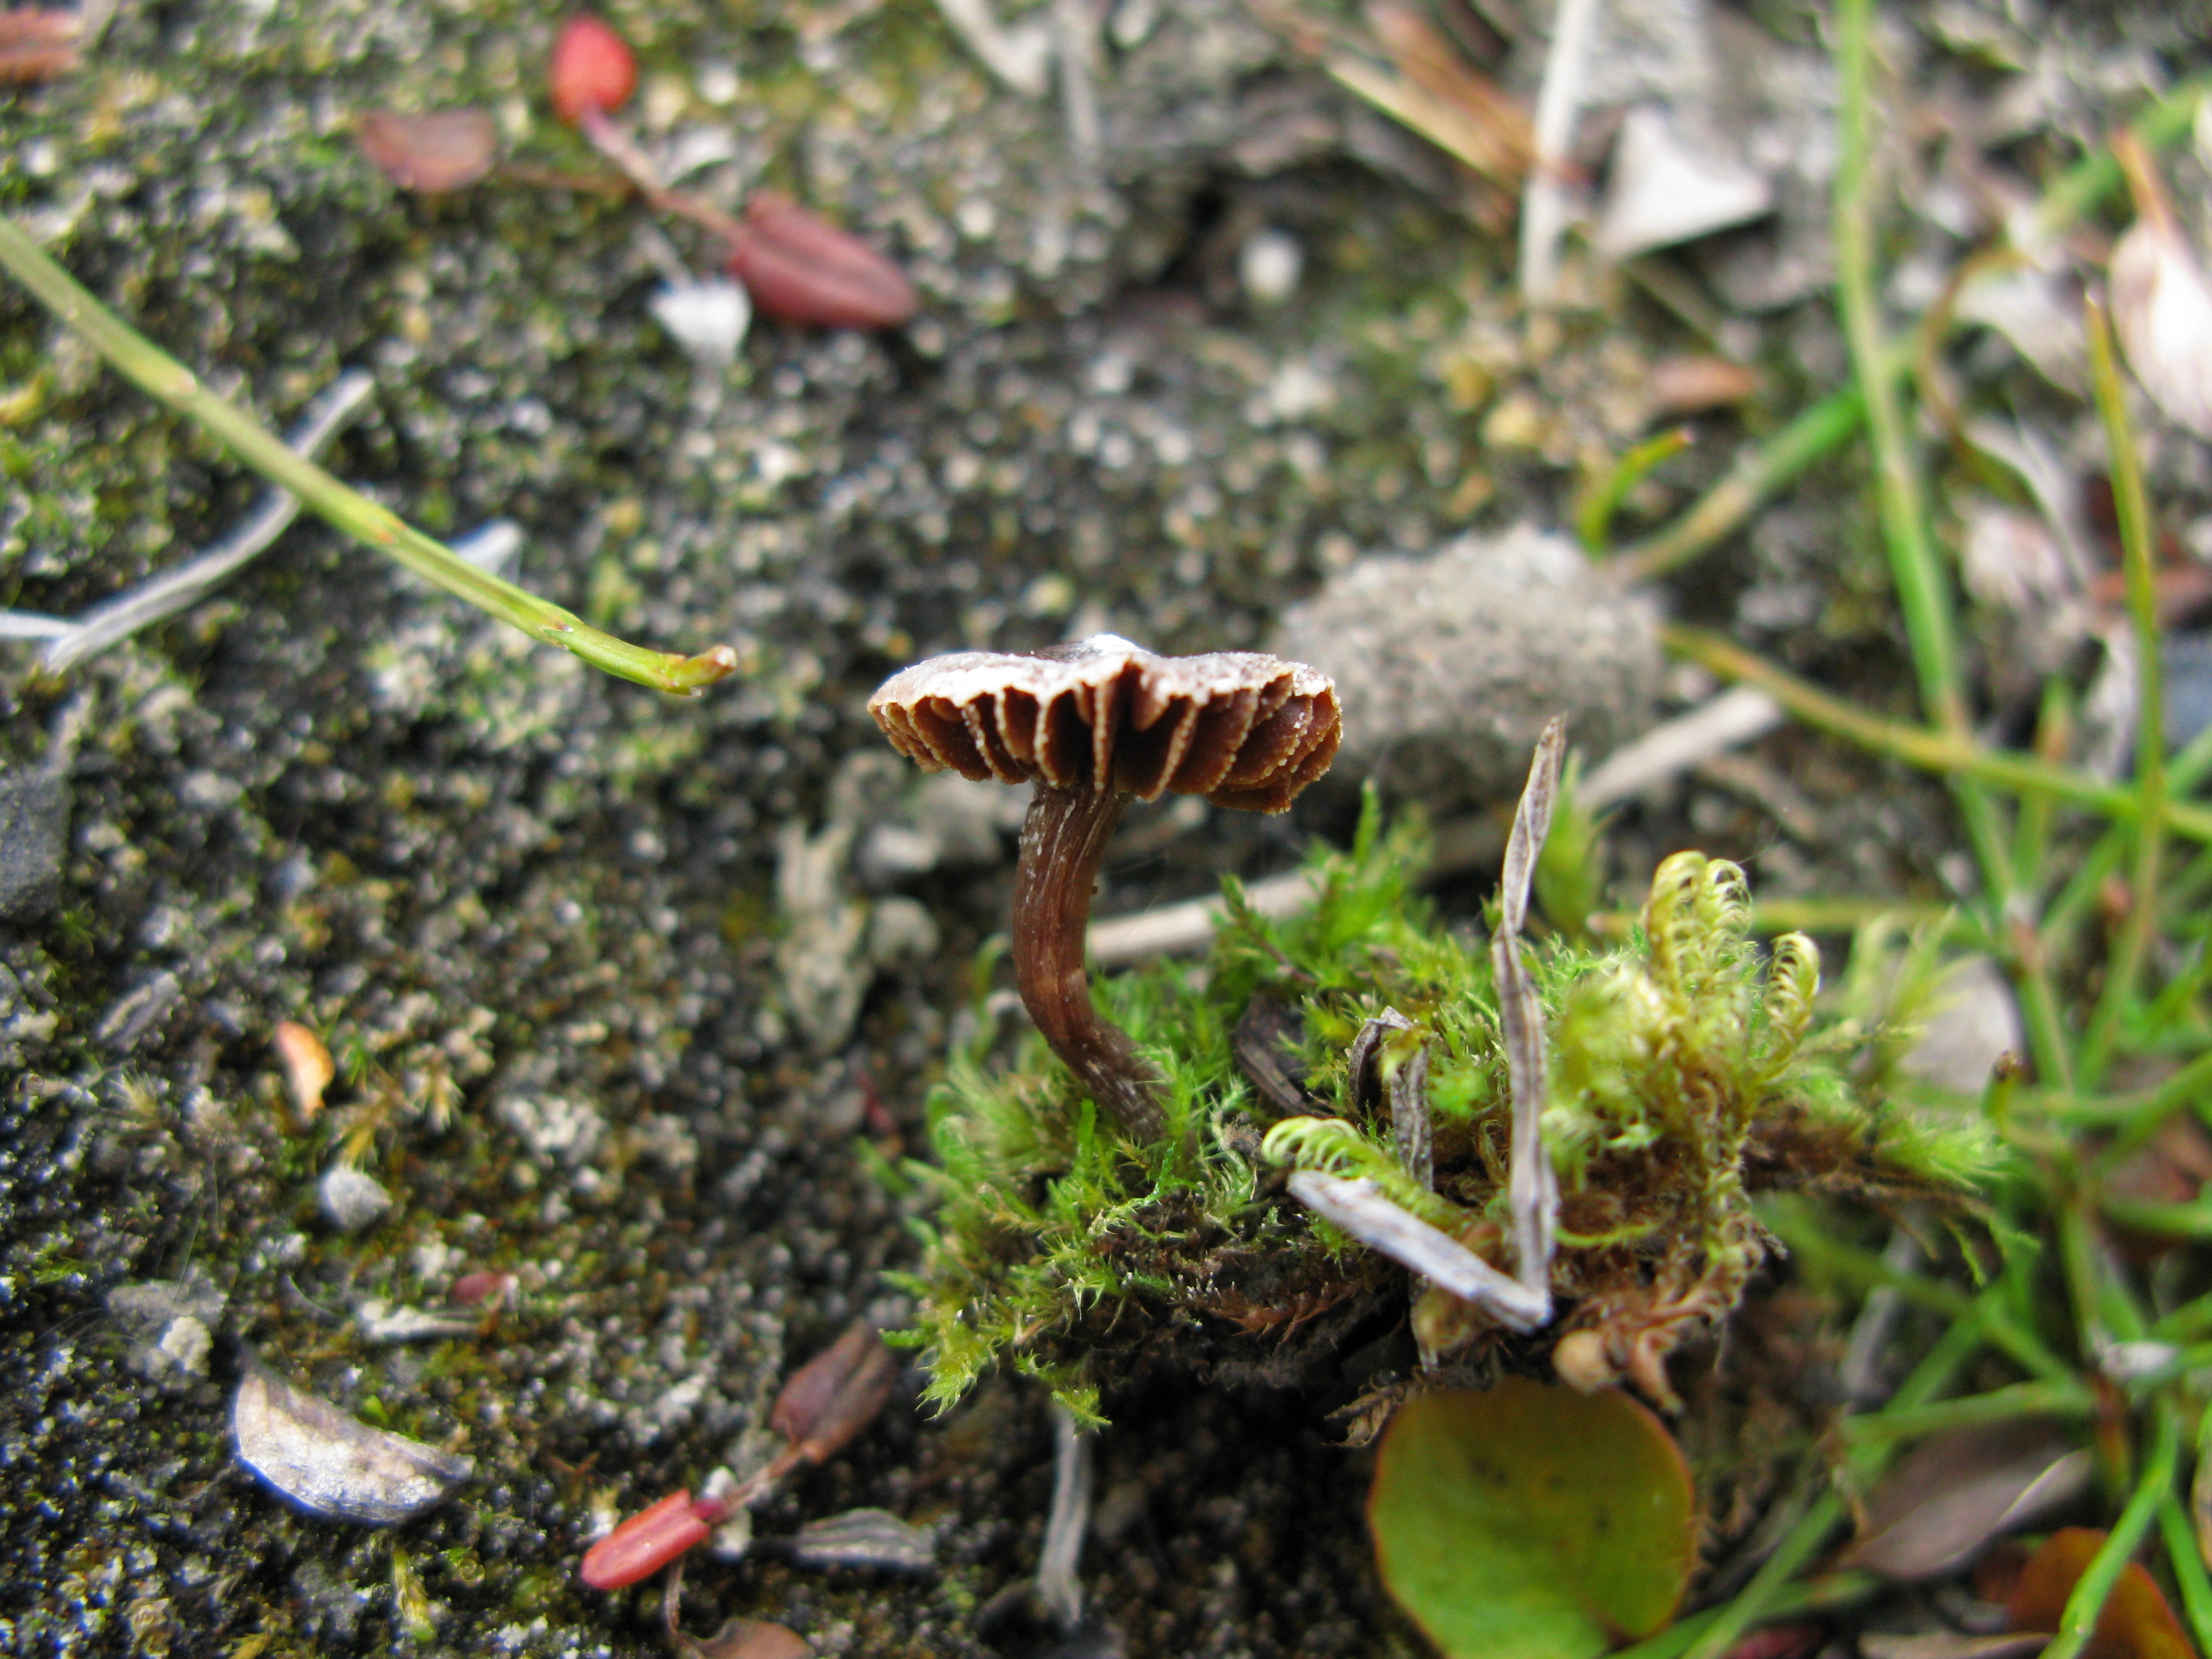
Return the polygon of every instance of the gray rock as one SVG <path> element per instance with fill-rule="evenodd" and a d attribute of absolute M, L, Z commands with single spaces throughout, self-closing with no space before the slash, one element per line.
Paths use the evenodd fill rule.
<path fill-rule="evenodd" d="M 67 848 L 70 803 L 65 775 L 51 768 L 0 772 L 0 921 L 33 921 L 50 913 L 58 902 Z"/>
<path fill-rule="evenodd" d="M 362 1170 L 342 1164 L 329 1169 L 318 1185 L 318 1200 L 320 1211 L 331 1225 L 343 1232 L 355 1232 L 374 1224 L 392 1207 L 393 1200 L 380 1184 Z"/>
<path fill-rule="evenodd" d="M 207 1274 L 194 1267 L 183 1279 L 137 1281 L 116 1286 L 106 1297 L 106 1310 L 131 1339 L 128 1363 L 141 1375 L 167 1382 L 180 1382 L 205 1374 L 212 1341 L 212 1328 L 220 1322 L 228 1298 Z"/>
<path fill-rule="evenodd" d="M 1441 809 L 1511 798 L 1524 781 L 1533 743 L 1553 714 L 1567 715 L 1570 739 L 1584 755 L 1604 755 L 1650 725 L 1662 675 L 1655 604 L 1602 579 L 1566 538 L 1522 526 L 1495 538 L 1462 536 L 1427 559 L 1372 556 L 1334 579 L 1314 598 L 1286 612 L 1268 649 L 1312 664 L 1335 677 L 1344 711 L 1344 742 L 1332 776 L 1350 785 L 1372 775 L 1392 793 Z"/>

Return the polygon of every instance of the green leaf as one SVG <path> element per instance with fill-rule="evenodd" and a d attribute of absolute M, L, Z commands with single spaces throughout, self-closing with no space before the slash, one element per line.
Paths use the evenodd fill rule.
<path fill-rule="evenodd" d="M 1692 1488 L 1686 1462 L 1653 1413 L 1617 1391 L 1591 1395 L 1508 1376 L 1486 1391 L 1444 1391 L 1418 1397 L 1400 1409 L 1382 1443 L 1369 1513 L 1383 1582 L 1449 1659 L 1592 1659 L 1620 1643 L 1650 1634 L 1673 1616 L 1695 1559 Z"/>

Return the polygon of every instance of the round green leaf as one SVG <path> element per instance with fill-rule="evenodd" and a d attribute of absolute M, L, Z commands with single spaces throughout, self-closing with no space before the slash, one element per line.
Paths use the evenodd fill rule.
<path fill-rule="evenodd" d="M 1510 1376 L 1486 1391 L 1446 1391 L 1419 1396 L 1400 1409 L 1382 1440 L 1369 1510 L 1381 1571 L 1387 1587 L 1450 1659 L 1589 1659 L 1657 1630 L 1674 1614 L 1694 1560 L 1693 1494 L 1687 1464 L 1666 1428 L 1650 1411 L 1617 1391 L 1588 1395 Z"/>

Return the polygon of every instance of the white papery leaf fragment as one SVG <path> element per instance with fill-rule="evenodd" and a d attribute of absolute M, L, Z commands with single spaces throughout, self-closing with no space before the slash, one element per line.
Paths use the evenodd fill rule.
<path fill-rule="evenodd" d="M 2141 153 L 2115 143 L 2136 196 L 2140 217 L 2113 249 L 2108 271 L 2112 316 L 2124 352 L 2138 381 L 2166 416 L 2199 437 L 2212 441 L 2212 288 Z"/>

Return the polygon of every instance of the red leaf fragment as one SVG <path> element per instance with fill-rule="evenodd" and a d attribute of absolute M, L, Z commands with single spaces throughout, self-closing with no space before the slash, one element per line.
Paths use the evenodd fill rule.
<path fill-rule="evenodd" d="M 2130 1562 L 2112 1589 L 2083 1654 L 2083 1659 L 2194 1659 L 2194 1650 L 2154 1581 L 2139 1562 Z M 2006 1601 L 2007 1623 L 2013 1631 L 2057 1632 L 2068 1598 L 2109 1535 L 2100 1528 L 2069 1528 L 2054 1532 L 2031 1557 Z"/>
<path fill-rule="evenodd" d="M 759 311 L 785 320 L 833 326 L 887 328 L 903 325 L 919 311 L 919 295 L 900 269 L 863 241 L 832 226 L 781 193 L 763 191 L 749 199 L 742 235 L 732 240 L 726 268 L 746 284 Z"/>
<path fill-rule="evenodd" d="M 850 1326 L 832 1346 L 799 1368 L 780 1392 L 770 1415 L 771 1426 L 792 1443 L 791 1456 L 818 1465 L 846 1444 L 884 1407 L 896 1384 L 898 1363 L 870 1323 L 863 1319 Z"/>
<path fill-rule="evenodd" d="M 585 1553 L 579 1576 L 588 1588 L 612 1591 L 634 1584 L 658 1571 L 709 1535 L 712 1522 L 721 1518 L 720 1507 L 705 1500 L 695 1503 L 688 1489 L 677 1492 L 620 1523 Z"/>
<path fill-rule="evenodd" d="M 482 1268 L 463 1275 L 453 1283 L 448 1291 L 448 1299 L 458 1305 L 472 1306 L 489 1302 L 495 1306 L 503 1306 L 512 1299 L 519 1285 L 515 1274 Z"/>
<path fill-rule="evenodd" d="M 558 118 L 573 126 L 579 124 L 588 109 L 611 112 L 621 109 L 634 92 L 637 76 L 635 59 L 628 45 L 612 27 L 596 15 L 586 13 L 575 15 L 564 23 L 555 41 L 549 77 L 551 100 Z"/>
<path fill-rule="evenodd" d="M 76 12 L 28 7 L 0 12 L 0 84 L 33 84 L 58 76 L 76 67 L 79 58 L 75 46 L 82 24 Z"/>
<path fill-rule="evenodd" d="M 491 114 L 481 109 L 459 109 L 421 113 L 376 109 L 361 117 L 356 137 L 363 155 L 399 188 L 425 193 L 440 193 L 459 190 L 480 180 L 490 172 L 496 155 L 496 136 Z"/>

